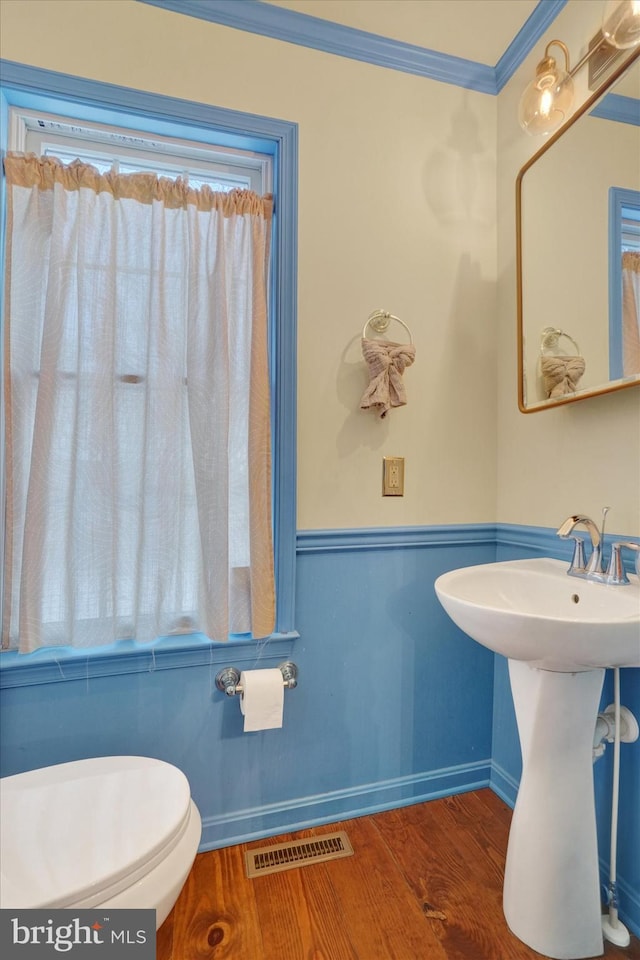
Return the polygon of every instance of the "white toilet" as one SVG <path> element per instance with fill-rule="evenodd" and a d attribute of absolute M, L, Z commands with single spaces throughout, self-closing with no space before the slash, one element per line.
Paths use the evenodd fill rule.
<path fill-rule="evenodd" d="M 201 835 L 201 817 L 190 795 L 189 783 L 182 772 L 168 763 L 144 757 L 120 756 L 73 761 L 0 779 L 0 908 L 155 908 L 158 928 L 172 909 L 194 861 Z"/>

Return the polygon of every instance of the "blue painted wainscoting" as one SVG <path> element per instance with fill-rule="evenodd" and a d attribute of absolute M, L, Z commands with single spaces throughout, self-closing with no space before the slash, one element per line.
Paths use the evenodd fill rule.
<path fill-rule="evenodd" d="M 1 775 L 90 756 L 139 753 L 173 762 L 186 773 L 203 819 L 202 850 L 490 785 L 509 803 L 514 802 L 520 771 L 520 755 L 505 661 L 472 641 L 455 627 L 438 603 L 432 584 L 439 574 L 459 566 L 534 555 L 567 556 L 566 548 L 549 529 L 482 524 L 474 525 L 299 532 L 297 540 L 296 621 L 299 639 L 277 639 L 262 643 L 211 644 L 195 638 L 159 642 L 151 648 L 125 649 L 100 656 L 2 655 Z M 299 686 L 285 694 L 284 729 L 243 734 L 239 702 L 215 689 L 215 675 L 223 664 L 242 668 L 273 666 L 290 656 L 299 665 Z M 640 744 L 623 745 L 618 868 L 622 919 L 640 931 Z M 606 756 L 595 767 L 603 870 L 608 860 L 610 758 Z M 640 669 L 623 671 L 622 701 L 640 716 Z M 612 702 L 608 687 L 602 701 Z"/>

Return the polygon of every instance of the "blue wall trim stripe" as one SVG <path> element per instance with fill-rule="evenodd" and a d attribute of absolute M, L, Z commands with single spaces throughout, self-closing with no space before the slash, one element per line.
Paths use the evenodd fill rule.
<path fill-rule="evenodd" d="M 305 829 L 322 824 L 410 805 L 490 786 L 491 760 L 478 761 L 335 791 L 276 804 L 266 805 L 225 815 L 204 818 L 200 851 L 258 839 L 279 833 Z"/>
<path fill-rule="evenodd" d="M 429 547 L 465 543 L 491 543 L 495 541 L 496 529 L 495 524 L 471 524 L 465 525 L 422 526 L 410 527 L 366 528 L 297 531 L 297 553 L 316 553 L 329 551 L 391 549 L 421 546 Z"/>
<path fill-rule="evenodd" d="M 171 11 L 325 52 L 494 95 L 498 93 L 566 3 L 566 0 L 541 0 L 495 67 L 428 49 L 255 0 L 138 0 L 145 3 Z"/>

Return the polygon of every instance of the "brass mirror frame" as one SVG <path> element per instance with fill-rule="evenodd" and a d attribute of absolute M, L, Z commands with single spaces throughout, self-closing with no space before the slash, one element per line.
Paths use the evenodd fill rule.
<path fill-rule="evenodd" d="M 579 107 L 566 124 L 553 134 L 550 138 L 524 165 L 519 172 L 516 181 L 516 254 L 517 276 L 517 358 L 518 380 L 518 405 L 520 412 L 527 414 L 540 412 L 570 403 L 640 385 L 640 379 L 628 381 L 612 381 L 610 386 L 599 387 L 592 390 L 570 395 L 552 400 L 541 400 L 532 405 L 526 406 L 525 399 L 523 281 L 522 256 L 522 181 L 525 174 L 535 162 L 539 159 L 588 111 L 640 56 L 640 49 L 637 49 L 618 66 L 586 101 Z"/>

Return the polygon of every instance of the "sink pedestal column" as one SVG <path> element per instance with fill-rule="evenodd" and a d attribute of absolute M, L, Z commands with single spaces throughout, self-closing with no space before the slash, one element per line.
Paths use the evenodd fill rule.
<path fill-rule="evenodd" d="M 509 660 L 509 671 L 523 759 L 523 770 L 510 832 L 505 872 L 503 905 L 506 921 L 514 934 L 539 953 L 558 960 L 574 960 L 602 955 L 603 951 L 592 756 L 593 736 L 604 677 L 604 669 L 575 673 L 550 672 L 529 666 L 526 662 Z"/>

